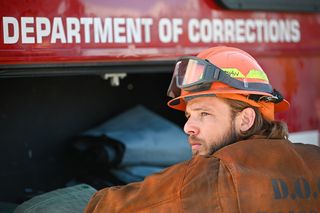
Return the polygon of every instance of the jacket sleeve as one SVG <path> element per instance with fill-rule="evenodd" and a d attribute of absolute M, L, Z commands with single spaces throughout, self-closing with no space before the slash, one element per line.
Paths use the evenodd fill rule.
<path fill-rule="evenodd" d="M 157 173 L 148 177 L 142 182 L 133 183 L 123 186 L 117 186 L 103 189 L 94 194 L 87 206 L 84 212 L 87 213 L 110 212 L 141 212 L 146 211 L 146 209 L 154 208 L 162 206 L 162 209 L 169 209 L 176 210 L 178 203 L 173 201 L 179 198 L 179 189 L 181 186 L 190 160 L 170 167 L 159 173 Z"/>

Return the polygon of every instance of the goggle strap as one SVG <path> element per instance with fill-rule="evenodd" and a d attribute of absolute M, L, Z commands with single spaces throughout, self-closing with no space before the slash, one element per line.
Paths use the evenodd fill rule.
<path fill-rule="evenodd" d="M 256 83 L 244 82 L 231 77 L 231 76 L 224 71 L 219 68 L 214 66 L 214 67 L 211 68 L 211 73 L 213 73 L 213 78 L 212 82 L 217 81 L 221 81 L 219 82 L 225 83 L 231 86 L 232 87 L 243 90 L 256 91 L 263 92 L 271 94 L 273 93 L 273 88 L 268 84 L 260 83 Z M 250 89 L 250 87 L 248 86 L 253 86 L 254 89 Z"/>
<path fill-rule="evenodd" d="M 248 95 L 248 99 L 253 100 L 257 102 L 263 101 L 268 102 L 272 102 L 276 104 L 277 104 L 283 101 L 284 99 L 282 95 L 277 90 L 273 89 L 272 96 L 268 96 L 262 95 L 252 94 Z"/>

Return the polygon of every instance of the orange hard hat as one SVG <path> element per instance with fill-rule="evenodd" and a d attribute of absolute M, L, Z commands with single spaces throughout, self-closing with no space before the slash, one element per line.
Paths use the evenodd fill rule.
<path fill-rule="evenodd" d="M 191 97 L 213 95 L 219 97 L 243 101 L 253 106 L 258 107 L 264 117 L 269 120 L 274 120 L 274 113 L 289 109 L 289 103 L 283 98 L 279 92 L 272 88 L 270 84 L 267 76 L 256 60 L 246 52 L 237 48 L 222 46 L 207 49 L 201 52 L 195 57 L 180 57 L 177 61 L 171 83 L 168 90 L 168 95 L 174 98 L 168 102 L 168 106 L 175 109 L 184 111 L 186 106 L 186 100 Z"/>

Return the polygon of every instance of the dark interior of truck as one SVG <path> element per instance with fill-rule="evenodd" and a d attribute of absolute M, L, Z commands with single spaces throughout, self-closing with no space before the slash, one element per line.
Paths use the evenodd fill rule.
<path fill-rule="evenodd" d="M 1 166 L 0 181 L 1 187 L 0 200 L 3 206 L 11 208 L 35 196 L 58 188 L 65 187 L 70 181 L 75 179 L 75 167 L 86 171 L 89 168 L 82 168 L 82 164 L 75 162 L 71 165 L 68 160 L 70 144 L 81 133 L 136 105 L 141 105 L 182 127 L 184 119 L 184 114 L 171 109 L 166 104 L 168 100 L 166 92 L 171 76 L 170 65 L 162 72 L 129 72 L 125 78 L 121 79 L 119 86 L 111 86 L 110 79 L 106 80 L 97 75 L 57 75 L 53 76 L 41 75 L 22 75 L 18 77 L 13 76 L 0 78 L 0 92 L 1 102 L 0 109 Z M 82 179 L 83 183 L 89 179 Z M 99 165 L 90 165 L 94 167 Z"/>

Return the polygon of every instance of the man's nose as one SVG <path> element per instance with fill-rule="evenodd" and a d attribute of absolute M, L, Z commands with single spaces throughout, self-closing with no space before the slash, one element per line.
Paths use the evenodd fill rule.
<path fill-rule="evenodd" d="M 199 133 L 199 129 L 195 122 L 190 118 L 189 118 L 185 124 L 184 127 L 184 132 L 188 135 L 198 135 Z"/>

